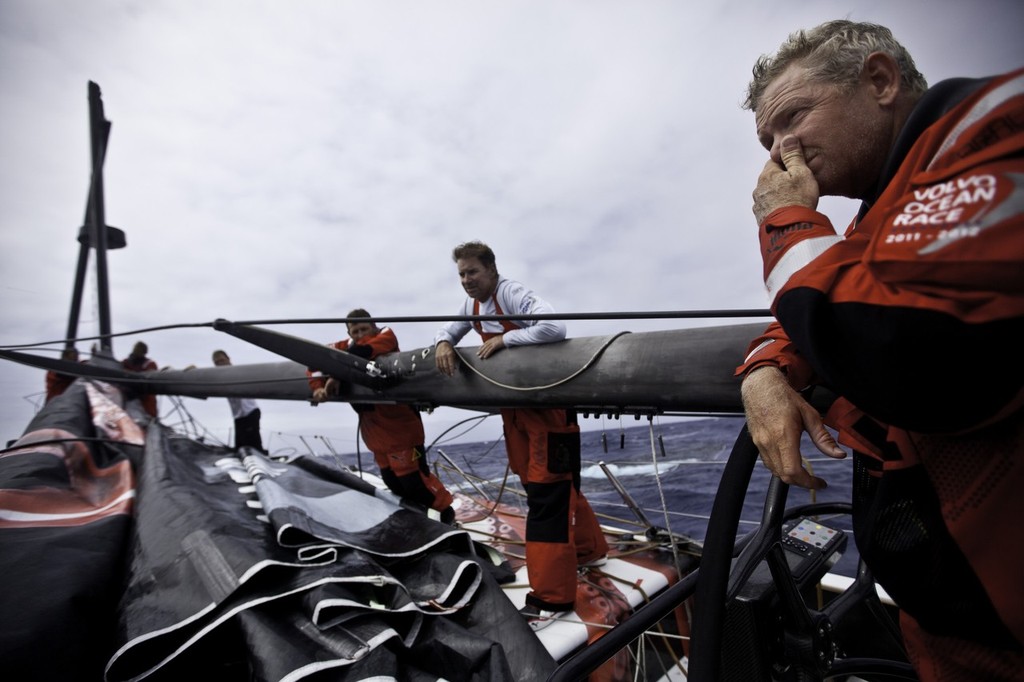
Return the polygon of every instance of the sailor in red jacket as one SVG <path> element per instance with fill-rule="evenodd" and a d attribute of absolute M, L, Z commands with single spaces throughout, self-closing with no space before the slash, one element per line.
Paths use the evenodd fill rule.
<path fill-rule="evenodd" d="M 137 372 L 150 371 L 154 371 L 158 369 L 158 365 L 154 361 L 147 357 L 148 347 L 144 342 L 138 341 L 134 346 L 129 356 L 123 359 L 122 365 L 126 370 Z M 139 394 L 138 397 L 146 413 L 155 418 L 158 416 L 157 397 L 153 394 Z"/>
<path fill-rule="evenodd" d="M 758 136 L 770 155 L 753 193 L 767 287 L 775 320 L 739 368 L 749 430 L 765 464 L 785 482 L 814 489 L 826 484 L 802 467 L 798 441 L 805 430 L 824 455 L 845 457 L 817 413 L 797 391 L 820 384 L 840 396 L 823 419 L 854 454 L 854 526 L 857 546 L 875 577 L 901 607 L 901 625 L 910 660 L 922 680 L 1021 680 L 1024 673 L 1024 533 L 1024 364 L 1020 361 L 1024 324 L 1024 69 L 987 79 L 944 81 L 929 89 L 910 56 L 885 27 L 837 20 L 791 36 L 774 57 L 762 57 L 755 67 L 745 106 L 755 113 Z M 837 234 L 827 217 L 814 210 L 824 194 L 862 199 L 862 210 L 844 234 Z"/>
<path fill-rule="evenodd" d="M 453 497 L 440 480 L 430 471 L 425 457 L 423 424 L 419 413 L 413 406 L 401 404 L 352 404 L 353 409 L 359 414 L 359 430 L 364 441 L 373 454 L 384 481 L 390 490 L 401 497 L 438 512 L 441 521 L 448 523 L 454 520 Z M 382 354 L 397 352 L 399 348 L 397 337 L 389 327 L 379 328 L 369 319 L 365 321 L 347 322 L 349 338 L 328 345 L 371 360 Z M 315 370 L 307 370 L 314 406 L 337 392 L 338 381 Z M 356 309 L 348 313 L 348 318 L 372 318 L 365 309 Z"/>
<path fill-rule="evenodd" d="M 70 385 L 74 382 L 77 377 L 75 375 L 60 373 L 51 370 L 46 372 L 45 379 L 46 393 L 44 404 L 49 403 L 52 399 L 65 392 Z M 79 361 L 79 354 L 76 348 L 65 348 L 60 359 L 75 362 Z"/>

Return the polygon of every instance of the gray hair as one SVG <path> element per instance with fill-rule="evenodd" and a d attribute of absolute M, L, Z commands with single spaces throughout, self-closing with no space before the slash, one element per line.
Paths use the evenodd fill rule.
<path fill-rule="evenodd" d="M 756 112 L 766 87 L 793 63 L 799 63 L 807 68 L 808 77 L 816 81 L 832 83 L 842 88 L 852 88 L 858 83 L 867 57 L 874 52 L 886 53 L 896 61 L 900 70 L 902 86 L 915 98 L 924 93 L 928 86 L 925 78 L 917 69 L 910 54 L 893 36 L 889 29 L 878 24 L 852 22 L 847 20 L 834 20 L 808 30 L 800 30 L 791 34 L 774 55 L 762 55 L 753 66 L 753 78 L 748 87 L 746 99 L 741 107 Z"/>

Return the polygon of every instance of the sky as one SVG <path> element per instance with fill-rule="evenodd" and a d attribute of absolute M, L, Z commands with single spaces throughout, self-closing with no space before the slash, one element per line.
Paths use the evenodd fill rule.
<path fill-rule="evenodd" d="M 457 243 L 479 239 L 493 246 L 501 274 L 524 282 L 563 313 L 766 309 L 750 194 L 767 156 L 756 140 L 752 114 L 740 107 L 755 59 L 776 49 L 791 31 L 840 17 L 889 25 L 931 83 L 953 76 L 983 76 L 1024 66 L 1024 4 L 1016 0 L 746 1 L 690 2 L 618 0 L 565 1 L 131 0 L 0 0 L 0 347 L 57 340 L 65 335 L 89 181 L 88 82 L 98 83 L 111 130 L 104 169 L 106 223 L 125 230 L 128 246 L 108 256 L 115 357 L 123 357 L 140 338 L 160 366 L 211 365 L 210 352 L 223 347 L 235 364 L 278 361 L 276 356 L 204 326 L 134 334 L 135 330 L 229 320 L 337 319 L 359 306 L 380 317 L 455 315 L 463 297 L 450 252 Z M 305 434 L 355 444 L 356 415 L 348 406 L 262 400 L 264 439 Z M 43 400 L 43 372 L 0 359 L 0 444 L 20 435 Z M 570 337 L 692 326 L 694 321 L 659 319 L 569 322 Z M 225 440 L 233 422 L 225 399 L 181 400 L 192 419 Z M 275 324 L 277 330 L 324 343 L 345 337 L 341 324 Z M 438 323 L 409 322 L 392 325 L 406 350 L 430 345 Z M 424 416 L 428 442 L 473 413 L 444 408 Z M 819 206 L 841 229 L 857 209 L 848 199 L 823 199 Z M 84 302 L 78 335 L 98 334 L 97 299 L 89 293 Z M 466 437 L 478 441 L 501 432 L 493 418 Z M 161 396 L 162 413 L 174 406 Z"/>

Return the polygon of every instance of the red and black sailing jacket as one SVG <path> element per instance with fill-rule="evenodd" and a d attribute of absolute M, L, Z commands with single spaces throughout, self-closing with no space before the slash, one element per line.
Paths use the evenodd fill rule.
<path fill-rule="evenodd" d="M 794 389 L 823 384 L 841 397 L 827 413 L 826 423 L 838 430 L 840 443 L 855 450 L 855 533 L 859 549 L 879 581 L 905 611 L 904 630 L 913 659 L 925 680 L 953 659 L 998 673 L 1024 661 L 1024 532 L 1019 525 L 1024 517 L 1024 300 L 1024 69 L 990 79 L 945 81 L 930 89 L 916 106 L 899 137 L 875 193 L 843 235 L 837 235 L 825 215 L 800 206 L 778 209 L 760 227 L 764 274 L 776 321 L 754 342 L 737 375 L 769 363 L 782 368 Z"/>

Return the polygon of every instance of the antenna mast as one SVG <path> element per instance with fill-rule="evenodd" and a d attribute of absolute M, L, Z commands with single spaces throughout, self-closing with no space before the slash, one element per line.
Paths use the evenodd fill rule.
<path fill-rule="evenodd" d="M 91 80 L 88 84 L 92 171 L 84 223 L 78 234 L 80 248 L 66 338 L 66 348 L 72 348 L 77 334 L 89 249 L 96 249 L 96 270 L 100 333 L 100 353 L 113 358 L 108 275 L 106 254 L 109 249 L 123 248 L 126 244 L 124 232 L 105 223 L 105 214 L 103 180 L 103 167 L 111 123 L 105 119 L 100 87 Z"/>

